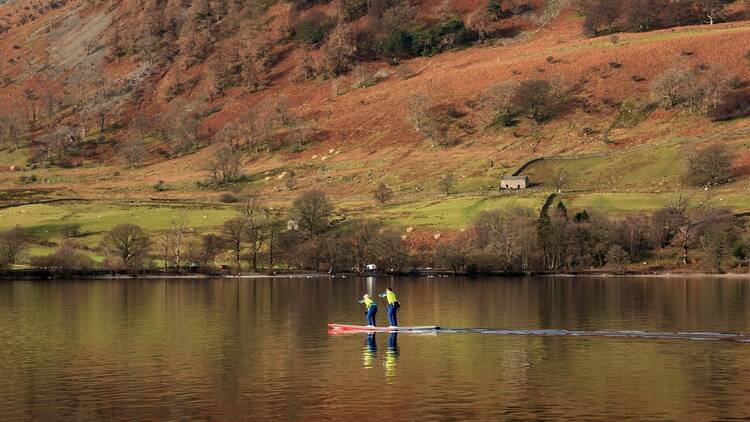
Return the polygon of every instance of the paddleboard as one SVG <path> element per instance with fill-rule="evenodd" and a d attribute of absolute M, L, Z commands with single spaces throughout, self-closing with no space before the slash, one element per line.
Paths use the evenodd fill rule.
<path fill-rule="evenodd" d="M 376 326 L 361 326 L 357 325 L 335 324 L 329 323 L 328 326 L 329 330 L 344 332 L 355 332 L 359 331 L 370 332 L 397 332 L 412 331 L 410 332 L 419 331 L 435 331 L 441 328 L 437 326 L 400 326 L 396 327 Z"/>

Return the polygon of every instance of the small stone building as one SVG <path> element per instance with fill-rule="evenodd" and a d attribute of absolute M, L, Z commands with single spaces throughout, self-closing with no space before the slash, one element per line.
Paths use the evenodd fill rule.
<path fill-rule="evenodd" d="M 529 185 L 529 180 L 527 176 L 503 176 L 501 180 L 501 189 L 515 190 L 520 189 L 526 189 Z"/>

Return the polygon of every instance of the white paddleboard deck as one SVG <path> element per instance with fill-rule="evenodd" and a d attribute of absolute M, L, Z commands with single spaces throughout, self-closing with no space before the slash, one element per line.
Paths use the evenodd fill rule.
<path fill-rule="evenodd" d="M 411 332 L 418 331 L 435 331 L 441 328 L 437 326 L 400 326 L 396 327 L 366 326 L 339 324 L 330 324 L 329 322 L 328 327 L 331 330 L 344 332 L 349 331 L 351 332 L 355 331 L 378 332 L 402 332 L 407 331 Z"/>

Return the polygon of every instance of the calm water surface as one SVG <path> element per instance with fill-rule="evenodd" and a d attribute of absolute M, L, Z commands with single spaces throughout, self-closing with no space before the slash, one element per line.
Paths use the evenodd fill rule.
<path fill-rule="evenodd" d="M 750 333 L 750 281 L 731 279 L 452 279 L 284 279 L 136 280 L 0 283 L 0 421 L 117 420 L 407 420 L 610 419 L 691 420 L 738 419 L 750 417 L 750 343 L 682 339 L 549 336 L 460 333 L 334 336 L 327 333 L 326 322 L 363 323 L 362 311 L 356 301 L 363 292 L 379 292 L 391 284 L 402 302 L 401 325 L 439 325 L 443 327 L 599 331 Z M 386 325 L 385 309 L 381 306 L 377 323 Z"/>

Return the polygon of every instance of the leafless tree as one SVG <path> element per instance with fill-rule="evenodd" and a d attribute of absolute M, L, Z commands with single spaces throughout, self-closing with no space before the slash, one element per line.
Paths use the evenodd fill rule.
<path fill-rule="evenodd" d="M 569 177 L 569 173 L 562 168 L 555 173 L 554 178 L 554 182 L 556 190 L 558 194 L 562 193 L 563 189 L 567 184 Z"/>
<path fill-rule="evenodd" d="M 518 89 L 518 84 L 512 81 L 508 81 L 491 87 L 484 91 L 477 100 L 477 109 L 483 122 L 487 127 L 510 126 L 515 123 L 515 117 L 518 112 L 515 101 L 515 96 Z"/>
<path fill-rule="evenodd" d="M 187 221 L 184 216 L 181 215 L 172 219 L 170 223 L 170 227 L 165 235 L 164 244 L 168 253 L 165 257 L 166 261 L 171 262 L 177 270 L 181 270 L 184 264 L 190 265 L 190 262 L 184 263 L 183 258 L 186 253 L 186 247 L 188 244 L 188 230 Z"/>
<path fill-rule="evenodd" d="M 260 252 L 268 240 L 270 210 L 263 204 L 257 196 L 253 196 L 245 203 L 242 211 L 246 221 L 246 238 L 250 245 L 250 266 L 252 270 L 257 272 L 258 268 L 258 257 Z"/>
<path fill-rule="evenodd" d="M 219 148 L 208 162 L 206 168 L 210 175 L 212 182 L 218 184 L 231 183 L 240 179 L 240 155 L 234 152 L 229 144 Z"/>
<path fill-rule="evenodd" d="M 696 151 L 690 154 L 689 159 L 689 166 L 687 178 L 693 185 L 706 188 L 723 184 L 731 180 L 732 176 L 732 157 L 723 145 L 713 145 L 704 149 Z"/>
<path fill-rule="evenodd" d="M 129 168 L 133 169 L 140 165 L 143 161 L 145 153 L 145 145 L 142 140 L 138 139 L 133 141 L 126 147 L 125 154 L 126 161 Z"/>
<path fill-rule="evenodd" d="M 327 69 L 331 76 L 337 76 L 345 73 L 349 71 L 354 63 L 355 55 L 357 51 L 356 42 L 353 29 L 349 24 L 339 24 L 330 34 L 326 43 L 323 47 L 322 51 Z"/>
<path fill-rule="evenodd" d="M 16 228 L 0 233 L 0 270 L 4 269 L 11 265 L 17 264 L 28 246 L 28 238 L 25 230 L 17 226 Z"/>
<path fill-rule="evenodd" d="M 455 177 L 453 172 L 449 172 L 442 175 L 439 180 L 439 185 L 442 192 L 449 196 L 455 184 Z"/>
<path fill-rule="evenodd" d="M 436 248 L 436 252 L 438 260 L 448 266 L 455 274 L 464 272 L 469 264 L 470 260 L 475 248 L 473 233 L 466 231 L 459 234 L 455 237 L 444 241 L 441 239 Z"/>
<path fill-rule="evenodd" d="M 425 93 L 417 93 L 408 98 L 407 107 L 409 120 L 412 124 L 415 130 L 421 133 L 424 126 L 428 119 L 430 110 L 433 106 L 431 99 Z"/>
<path fill-rule="evenodd" d="M 242 253 L 244 249 L 244 242 L 246 238 L 247 220 L 244 218 L 238 217 L 227 221 L 223 225 L 221 229 L 222 236 L 227 247 L 232 251 L 238 271 L 241 271 L 241 263 Z"/>
<path fill-rule="evenodd" d="M 141 227 L 129 223 L 125 223 L 117 226 L 105 234 L 102 240 L 101 245 L 105 252 L 130 271 L 136 271 L 141 269 L 148 255 L 150 241 L 148 237 Z"/>
<path fill-rule="evenodd" d="M 333 206 L 323 191 L 312 190 L 301 194 L 294 200 L 292 208 L 292 217 L 298 222 L 300 231 L 309 238 L 318 236 L 326 231 L 329 226 L 329 218 L 333 211 Z"/>
<path fill-rule="evenodd" d="M 20 148 L 21 140 L 23 136 L 24 127 L 23 119 L 13 112 L 9 112 L 0 116 L 0 133 L 4 141 L 13 145 L 16 149 Z"/>
<path fill-rule="evenodd" d="M 373 194 L 374 198 L 380 203 L 385 203 L 389 201 L 393 198 L 393 191 L 389 186 L 382 181 L 377 187 Z"/>

